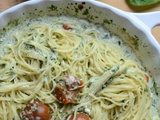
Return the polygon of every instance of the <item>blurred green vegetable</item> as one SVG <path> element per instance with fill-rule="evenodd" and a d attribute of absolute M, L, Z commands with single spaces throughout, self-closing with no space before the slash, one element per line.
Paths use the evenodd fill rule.
<path fill-rule="evenodd" d="M 130 4 L 136 6 L 144 6 L 149 5 L 160 2 L 160 0 L 125 0 Z"/>

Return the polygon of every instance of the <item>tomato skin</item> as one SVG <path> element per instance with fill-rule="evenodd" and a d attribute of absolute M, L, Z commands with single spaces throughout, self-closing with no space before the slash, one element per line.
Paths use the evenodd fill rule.
<path fill-rule="evenodd" d="M 58 101 L 59 102 L 64 104 L 68 104 L 72 103 L 73 104 L 77 103 L 77 101 L 76 97 L 78 93 L 84 86 L 84 85 L 83 81 L 82 81 L 77 78 L 73 76 L 65 76 L 63 80 L 62 78 L 61 80 L 56 86 L 54 90 L 54 93 Z"/>
<path fill-rule="evenodd" d="M 146 82 L 150 81 L 149 80 L 149 77 L 146 75 L 145 74 Z"/>
<path fill-rule="evenodd" d="M 72 30 L 72 28 L 67 25 L 64 24 L 63 27 L 64 30 Z"/>
<path fill-rule="evenodd" d="M 77 114 L 76 115 L 76 119 L 74 120 L 90 120 L 89 116 L 83 113 L 79 113 Z M 73 114 L 69 120 L 73 120 L 74 116 Z"/>
<path fill-rule="evenodd" d="M 83 88 L 84 86 L 84 85 L 83 81 L 82 81 L 77 78 L 73 76 L 65 76 L 64 79 L 66 86 L 68 90 L 79 90 Z"/>
<path fill-rule="evenodd" d="M 51 118 L 50 110 L 48 106 L 47 106 L 43 103 L 42 102 L 34 101 L 34 102 L 27 105 L 22 112 L 22 114 L 23 118 L 27 118 L 29 120 L 39 120 L 37 119 L 44 120 L 50 120 Z"/>
<path fill-rule="evenodd" d="M 55 94 L 57 99 L 60 103 L 66 104 L 73 103 L 73 104 L 76 103 L 76 92 L 72 91 L 67 91 L 63 89 L 56 87 L 54 91 Z"/>

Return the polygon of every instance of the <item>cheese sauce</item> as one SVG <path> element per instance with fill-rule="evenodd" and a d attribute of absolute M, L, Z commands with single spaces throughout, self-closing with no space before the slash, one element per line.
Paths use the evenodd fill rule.
<path fill-rule="evenodd" d="M 55 29 L 61 29 L 62 25 L 70 25 L 68 26 L 70 27 L 64 26 L 64 29 L 69 29 L 74 33 L 78 35 L 78 34 L 82 34 L 85 32 L 90 32 L 90 36 L 86 36 L 92 38 L 93 35 L 96 35 L 96 38 L 101 41 L 105 41 L 113 44 L 116 46 L 120 47 L 124 55 L 125 60 L 126 59 L 130 59 L 136 61 L 136 62 L 141 69 L 149 76 L 149 75 L 135 54 L 133 49 L 124 42 L 120 37 L 108 30 L 103 27 L 102 26 L 102 25 L 90 23 L 89 21 L 68 16 L 57 16 L 59 17 L 51 16 L 43 16 L 45 17 L 41 17 L 32 19 L 28 19 L 22 22 L 23 21 L 21 20 L 17 20 L 20 21 L 18 24 L 15 22 L 9 22 L 12 23 L 1 30 L 1 34 L 0 39 L 1 42 L 0 47 L 1 54 L 0 55 L 1 57 L 9 51 L 10 50 L 3 46 L 11 46 L 17 43 L 17 41 L 14 36 L 19 32 L 27 30 L 29 26 L 41 24 L 48 26 L 50 26 Z M 153 100 L 151 113 L 153 117 L 153 120 L 159 120 L 160 118 L 159 118 L 156 106 L 157 102 L 158 104 L 158 100 L 154 87 L 154 82 L 153 82 L 151 77 L 149 77 L 149 80 L 148 85 L 150 88 L 152 93 L 151 94 Z M 90 109 L 87 108 L 84 110 L 90 113 Z M 43 35 L 42 36 L 41 42 L 44 42 Z M 3 82 L 0 82 L 0 86 L 3 85 Z M 34 30 L 37 28 L 29 28 Z M 36 38 L 37 36 L 35 33 L 34 37 Z M 25 86 L 21 86 L 24 87 L 28 87 L 27 85 Z M 79 57 L 75 55 L 75 58 Z M 4 75 L 0 75 L 2 78 L 3 76 Z M 42 53 L 40 54 L 44 54 L 46 53 Z M 30 49 L 29 46 L 28 49 Z M 61 58 L 58 59 L 61 60 Z M 57 23 L 59 24 L 54 24 Z"/>

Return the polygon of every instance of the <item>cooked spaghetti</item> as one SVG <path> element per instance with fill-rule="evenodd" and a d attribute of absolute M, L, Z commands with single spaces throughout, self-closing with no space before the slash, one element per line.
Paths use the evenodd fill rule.
<path fill-rule="evenodd" d="M 12 119 L 17 120 L 22 119 L 37 120 L 41 119 L 50 120 L 70 120 L 74 119 L 76 120 L 77 114 L 87 115 L 92 120 L 149 120 L 153 118 L 150 113 L 152 101 L 150 89 L 147 84 L 148 78 L 147 74 L 141 65 L 123 42 L 119 37 L 106 30 L 99 25 L 92 24 L 87 21 L 71 17 L 60 16 L 58 17 L 48 17 L 47 16 L 37 19 L 31 19 L 12 29 L 0 39 L 8 41 L 3 43 L 0 50 L 4 50 L 0 58 L 0 120 L 10 120 Z M 40 115 L 37 115 L 38 105 L 44 106 L 45 112 Z M 70 84 L 74 82 L 74 86 Z M 59 92 L 62 95 L 58 95 Z"/>

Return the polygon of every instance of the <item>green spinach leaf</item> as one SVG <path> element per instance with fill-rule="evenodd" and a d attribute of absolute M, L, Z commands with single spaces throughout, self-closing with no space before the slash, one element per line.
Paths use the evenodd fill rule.
<path fill-rule="evenodd" d="M 149 5 L 160 2 L 160 0 L 125 0 L 130 4 L 136 6 L 144 6 Z"/>

